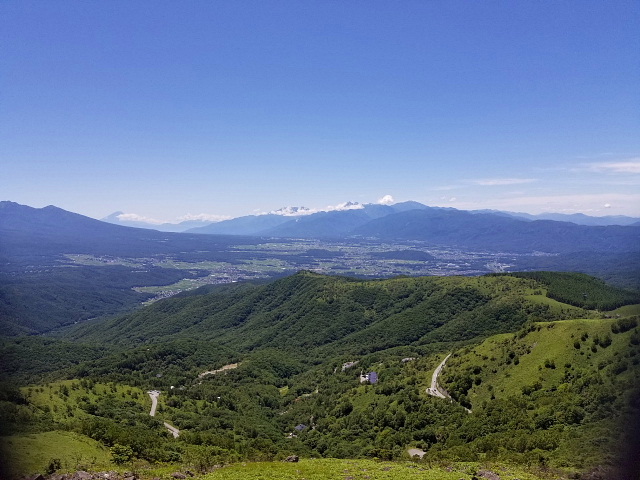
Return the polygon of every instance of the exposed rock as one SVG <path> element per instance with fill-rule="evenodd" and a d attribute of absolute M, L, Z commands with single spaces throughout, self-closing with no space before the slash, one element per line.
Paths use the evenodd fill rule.
<path fill-rule="evenodd" d="M 93 479 L 93 475 L 91 473 L 84 471 L 78 471 L 72 475 L 71 479 L 74 480 L 91 480 Z"/>
<path fill-rule="evenodd" d="M 299 457 L 296 455 L 293 455 L 289 456 L 283 461 L 288 462 L 297 462 L 299 461 Z"/>
<path fill-rule="evenodd" d="M 45 478 L 43 475 L 39 474 L 36 474 L 32 475 L 24 477 L 24 480 L 45 480 Z"/>
<path fill-rule="evenodd" d="M 597 466 L 587 473 L 581 475 L 579 480 L 610 480 L 617 477 L 616 476 L 615 472 L 608 468 L 607 467 Z"/>
<path fill-rule="evenodd" d="M 178 472 L 174 472 L 176 473 L 172 473 L 171 476 L 173 478 L 181 480 L 186 479 L 186 475 Z"/>
<path fill-rule="evenodd" d="M 490 480 L 500 480 L 500 476 L 497 474 L 491 471 L 487 470 L 481 470 L 477 472 L 477 476 Z"/>

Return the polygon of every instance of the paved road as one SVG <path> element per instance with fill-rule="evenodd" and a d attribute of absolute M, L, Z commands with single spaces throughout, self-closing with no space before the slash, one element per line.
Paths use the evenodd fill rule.
<path fill-rule="evenodd" d="M 155 416 L 156 411 L 157 407 L 157 401 L 158 397 L 160 394 L 160 392 L 156 390 L 152 390 L 154 391 L 149 391 L 147 392 L 151 398 L 152 402 L 152 408 L 151 406 L 150 416 Z"/>
<path fill-rule="evenodd" d="M 180 431 L 175 427 L 166 422 L 164 422 L 164 426 L 171 432 L 174 437 L 174 438 L 178 438 L 180 434 Z"/>
<path fill-rule="evenodd" d="M 423 456 L 427 453 L 421 449 L 415 448 L 411 448 L 407 451 L 410 457 L 413 457 L 417 455 L 419 458 L 423 458 Z"/>
<path fill-rule="evenodd" d="M 155 390 L 147 392 L 151 398 L 152 402 L 152 408 L 151 406 L 150 416 L 155 416 L 156 411 L 157 407 L 158 396 L 160 395 L 160 391 Z M 175 438 L 179 438 L 180 431 L 175 427 L 164 421 L 164 425 Z"/>
<path fill-rule="evenodd" d="M 448 394 L 438 386 L 438 377 L 444 367 L 447 360 L 451 355 L 450 353 L 441 363 L 435 370 L 432 376 L 431 386 L 427 389 L 427 393 L 430 395 L 441 398 L 451 398 Z"/>

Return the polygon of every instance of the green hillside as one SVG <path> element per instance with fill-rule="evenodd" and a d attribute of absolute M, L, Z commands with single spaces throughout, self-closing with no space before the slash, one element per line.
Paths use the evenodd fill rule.
<path fill-rule="evenodd" d="M 623 445 L 634 446 L 625 427 L 639 414 L 634 389 L 640 382 L 640 330 L 636 306 L 627 305 L 610 312 L 591 310 L 551 298 L 560 284 L 566 291 L 582 290 L 585 279 L 564 276 L 559 279 L 514 276 L 399 278 L 369 281 L 302 273 L 267 284 L 230 286 L 158 302 L 129 315 L 68 329 L 63 339 L 9 339 L 1 345 L 3 356 L 10 360 L 2 369 L 0 412 L 5 438 L 15 442 L 20 436 L 64 431 L 109 448 L 111 461 L 140 465 L 161 476 L 181 468 L 204 473 L 215 465 L 247 461 L 274 461 L 293 455 L 310 458 L 409 460 L 409 448 L 425 452 L 417 465 L 425 472 L 445 465 L 464 465 L 456 478 L 470 478 L 487 465 L 518 465 L 535 479 L 547 469 L 562 469 L 557 475 L 618 467 Z M 451 352 L 440 381 L 455 401 L 427 395 L 434 369 Z M 146 391 L 160 390 L 156 417 L 150 417 L 151 400 Z M 611 287 L 594 282 L 591 295 L 607 295 Z M 180 429 L 178 439 L 168 432 L 164 421 Z M 360 376 L 375 371 L 378 381 L 374 385 Z M 11 465 L 29 465 L 15 456 Z M 225 468 L 211 478 L 226 478 Z"/>
<path fill-rule="evenodd" d="M 515 330 L 527 320 L 549 320 L 587 315 L 582 309 L 563 304 L 558 308 L 545 300 L 545 287 L 534 280 L 511 277 L 427 277 L 364 281 L 302 272 L 296 275 L 264 285 L 238 285 L 204 295 L 164 300 L 131 314 L 102 323 L 98 329 L 93 325 L 83 325 L 71 331 L 67 337 L 76 341 L 90 342 L 97 341 L 130 346 L 180 339 L 209 340 L 236 350 L 250 350 L 259 347 L 312 350 L 320 348 L 353 353 L 364 353 L 415 342 L 425 344 L 435 341 L 467 340 L 476 336 Z"/>
<path fill-rule="evenodd" d="M 473 414 L 484 415 L 498 408 L 506 411 L 513 410 L 519 429 L 502 434 L 498 429 L 492 432 L 496 443 L 507 440 L 523 453 L 530 448 L 532 437 L 544 436 L 546 441 L 556 445 L 555 454 L 551 457 L 556 465 L 583 465 L 613 458 L 618 447 L 627 442 L 625 435 L 631 434 L 624 427 L 624 413 L 631 409 L 638 413 L 636 401 L 640 384 L 640 320 L 637 316 L 619 319 L 586 319 L 539 323 L 531 325 L 516 334 L 506 334 L 490 337 L 478 346 L 457 351 L 449 359 L 442 375 L 442 384 L 456 401 L 473 410 Z"/>

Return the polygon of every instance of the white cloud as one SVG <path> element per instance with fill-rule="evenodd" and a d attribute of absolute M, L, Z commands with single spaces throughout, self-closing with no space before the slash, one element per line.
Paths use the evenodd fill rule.
<path fill-rule="evenodd" d="M 575 194 L 531 196 L 511 196 L 503 198 L 495 198 L 479 199 L 475 201 L 461 202 L 456 204 L 458 208 L 474 210 L 479 209 L 494 209 L 510 211 L 522 211 L 534 214 L 550 212 L 561 213 L 585 213 L 593 215 L 617 215 L 640 216 L 640 194 L 610 193 L 600 194 Z"/>
<path fill-rule="evenodd" d="M 141 222 L 153 224 L 161 224 L 165 222 L 159 220 L 144 216 L 133 213 L 123 213 L 116 216 L 120 221 Z"/>
<path fill-rule="evenodd" d="M 217 222 L 230 219 L 232 217 L 224 215 L 208 214 L 203 213 L 199 214 L 191 214 L 189 213 L 176 219 L 178 222 L 189 221 L 194 221 L 192 220 L 200 221 Z"/>
<path fill-rule="evenodd" d="M 268 214 L 272 214 L 286 216 L 298 216 L 309 215 L 317 212 L 317 210 L 310 209 L 306 207 L 296 207 L 288 206 L 272 211 L 268 212 Z"/>
<path fill-rule="evenodd" d="M 619 173 L 626 174 L 640 174 L 640 159 L 632 159 L 627 161 L 604 162 L 592 163 L 586 165 L 586 170 L 599 173 L 611 173 L 615 174 Z"/>
<path fill-rule="evenodd" d="M 330 206 L 326 207 L 325 211 L 339 211 L 350 210 L 363 209 L 364 207 L 365 206 L 357 202 L 345 202 L 334 206 Z"/>
<path fill-rule="evenodd" d="M 489 179 L 481 179 L 469 180 L 469 184 L 470 183 L 483 186 L 500 186 L 521 184 L 532 183 L 537 181 L 537 179 L 523 178 L 491 178 Z"/>
<path fill-rule="evenodd" d="M 392 195 L 384 195 L 382 198 L 378 199 L 377 203 L 379 204 L 386 205 L 390 205 L 394 203 L 395 203 L 395 201 Z"/>
<path fill-rule="evenodd" d="M 261 211 L 254 211 L 256 215 L 264 215 L 271 214 L 287 216 L 300 216 L 309 215 L 321 212 L 350 210 L 359 209 L 363 209 L 365 206 L 357 202 L 345 202 L 335 205 L 330 205 L 323 208 L 313 208 L 289 206 L 267 212 Z"/>

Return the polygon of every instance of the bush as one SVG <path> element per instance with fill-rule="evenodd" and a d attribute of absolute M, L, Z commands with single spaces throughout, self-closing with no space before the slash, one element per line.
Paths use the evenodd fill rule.
<path fill-rule="evenodd" d="M 133 455 L 133 450 L 128 446 L 118 444 L 114 444 L 110 449 L 112 457 L 112 461 L 117 465 L 122 465 L 128 462 L 132 459 Z"/>
<path fill-rule="evenodd" d="M 46 469 L 46 473 L 50 475 L 54 473 L 58 470 L 62 468 L 62 464 L 60 459 L 58 458 L 51 458 L 49 462 Z"/>

